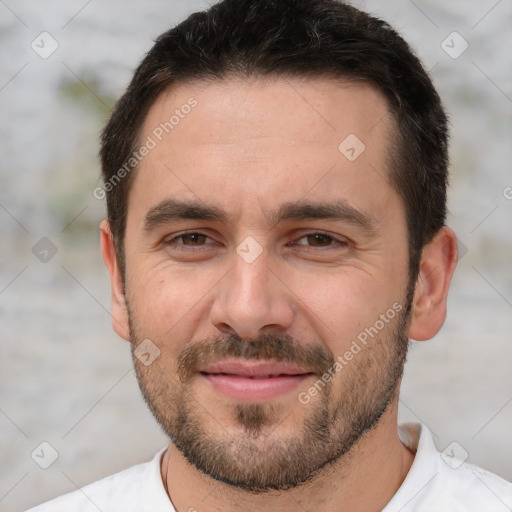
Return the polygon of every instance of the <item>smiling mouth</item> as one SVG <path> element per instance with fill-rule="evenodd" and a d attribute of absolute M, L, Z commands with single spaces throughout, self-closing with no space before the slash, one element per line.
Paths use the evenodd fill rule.
<path fill-rule="evenodd" d="M 204 367 L 198 373 L 211 387 L 215 391 L 238 401 L 245 401 L 256 402 L 268 400 L 290 392 L 297 388 L 302 382 L 315 374 L 296 366 L 275 362 L 257 362 L 241 360 L 229 360 Z"/>
<path fill-rule="evenodd" d="M 312 375 L 312 372 L 307 373 L 291 374 L 276 374 L 254 375 L 241 375 L 232 373 L 216 372 L 218 373 L 200 371 L 202 375 L 226 376 L 235 377 L 239 377 L 247 379 L 265 379 L 281 377 L 301 377 L 307 375 Z"/>

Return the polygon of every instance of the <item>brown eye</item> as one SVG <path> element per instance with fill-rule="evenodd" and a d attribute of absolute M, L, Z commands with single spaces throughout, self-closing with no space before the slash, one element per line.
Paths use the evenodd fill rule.
<path fill-rule="evenodd" d="M 186 234 L 183 234 L 176 238 L 181 238 L 183 242 L 187 241 L 188 239 L 191 243 L 183 243 L 186 245 L 201 245 L 201 242 L 204 242 L 208 238 L 207 236 L 200 233 L 190 233 Z"/>
<path fill-rule="evenodd" d="M 315 234 L 312 234 L 308 235 L 307 234 L 305 238 L 307 238 L 311 245 L 316 246 L 327 246 L 332 244 L 333 238 L 327 235 L 319 233 Z"/>
<path fill-rule="evenodd" d="M 166 246 L 178 248 L 183 247 L 200 247 L 211 244 L 205 242 L 210 239 L 207 235 L 197 232 L 190 232 L 177 235 L 165 242 Z"/>
<path fill-rule="evenodd" d="M 347 242 L 343 240 L 337 239 L 332 236 L 325 233 L 319 232 L 315 232 L 313 233 L 309 233 L 300 238 L 294 245 L 304 246 L 308 247 L 317 248 L 328 248 L 338 246 L 342 247 L 347 245 Z"/>

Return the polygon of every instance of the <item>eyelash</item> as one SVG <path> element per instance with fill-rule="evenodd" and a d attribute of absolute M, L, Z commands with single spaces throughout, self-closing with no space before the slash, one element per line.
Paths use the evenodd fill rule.
<path fill-rule="evenodd" d="M 317 248 L 326 250 L 332 248 L 337 244 L 345 248 L 348 244 L 348 241 L 339 239 L 327 233 L 320 231 L 312 231 L 304 234 L 293 243 L 294 246 L 298 245 L 300 246 L 304 245 L 310 248 Z M 183 243 L 179 244 L 175 241 L 186 236 L 195 235 L 201 236 L 212 239 L 207 235 L 198 231 L 187 231 L 179 234 L 164 242 L 165 246 L 178 246 L 190 248 L 197 247 L 204 247 L 204 245 L 188 245 Z M 304 244 L 298 244 L 297 241 L 299 241 L 310 236 L 314 236 L 315 235 L 320 235 L 329 239 L 333 242 L 327 246 L 316 246 Z M 188 249 L 179 249 L 182 250 L 190 250 Z"/>

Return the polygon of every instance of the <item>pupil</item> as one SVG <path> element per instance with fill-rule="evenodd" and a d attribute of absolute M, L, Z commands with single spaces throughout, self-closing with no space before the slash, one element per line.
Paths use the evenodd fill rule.
<path fill-rule="evenodd" d="M 188 238 L 189 236 L 189 241 L 193 242 L 191 243 L 195 243 L 199 242 L 199 237 L 203 236 L 197 233 L 187 234 Z"/>
<path fill-rule="evenodd" d="M 320 234 L 316 234 L 314 235 L 309 235 L 316 241 L 314 242 L 319 242 L 319 243 L 321 246 L 323 241 L 325 246 L 326 241 L 327 243 L 329 238 L 327 235 Z"/>

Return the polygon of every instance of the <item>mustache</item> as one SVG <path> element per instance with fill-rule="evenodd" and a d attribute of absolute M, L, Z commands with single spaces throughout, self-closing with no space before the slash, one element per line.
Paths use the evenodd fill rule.
<path fill-rule="evenodd" d="M 334 356 L 320 345 L 306 344 L 297 342 L 290 336 L 265 333 L 257 338 L 251 339 L 245 339 L 233 334 L 217 337 L 211 340 L 202 340 L 188 343 L 177 359 L 177 371 L 178 377 L 182 382 L 186 382 L 202 367 L 208 364 L 219 362 L 228 358 L 238 358 L 293 363 L 320 377 L 331 367 L 335 364 Z"/>

